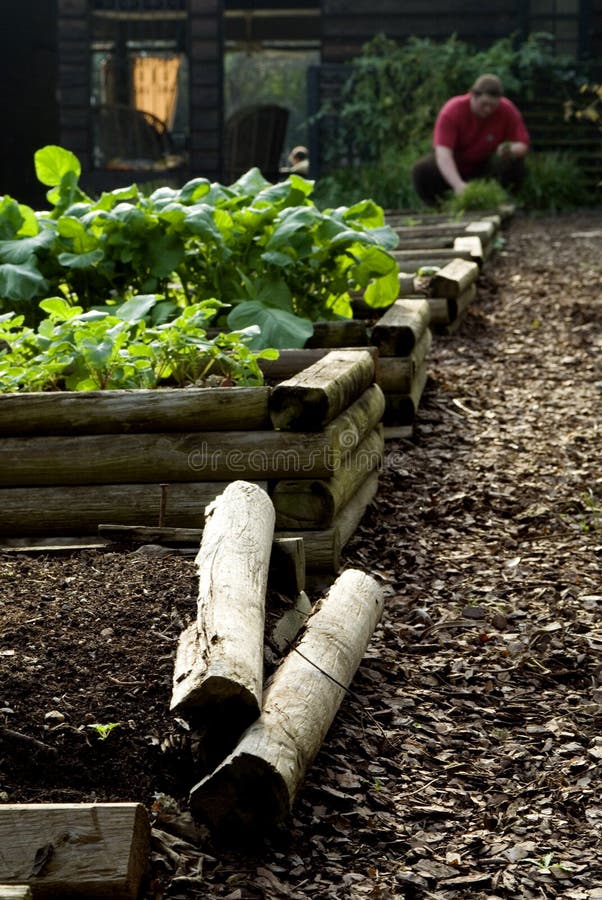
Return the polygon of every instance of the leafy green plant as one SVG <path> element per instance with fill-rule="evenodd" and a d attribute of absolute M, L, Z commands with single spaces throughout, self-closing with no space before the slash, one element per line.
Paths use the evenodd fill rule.
<path fill-rule="evenodd" d="M 460 214 L 472 210 L 495 210 L 510 200 L 509 195 L 499 183 L 493 179 L 483 178 L 470 181 L 460 195 L 453 195 L 446 197 L 442 204 L 443 209 L 452 214 Z"/>
<path fill-rule="evenodd" d="M 119 307 L 85 311 L 58 297 L 42 301 L 40 306 L 48 315 L 36 331 L 23 326 L 23 317 L 5 315 L 0 318 L 0 391 L 85 390 L 152 388 L 165 384 L 179 386 L 207 383 L 208 375 L 219 376 L 222 383 L 260 385 L 263 379 L 258 360 L 262 358 L 275 358 L 279 352 L 272 349 L 252 350 L 249 344 L 259 331 L 257 327 L 234 333 L 221 333 L 209 339 L 204 326 L 215 311 L 216 301 L 206 301 L 186 307 L 178 317 L 167 323 L 149 324 L 147 320 L 161 300 L 154 295 L 140 295 L 132 298 Z"/>
<path fill-rule="evenodd" d="M 28 326 L 38 325 L 43 315 L 39 301 L 49 297 L 62 297 L 70 304 L 90 312 L 102 298 L 118 299 L 130 295 L 160 294 L 164 300 L 163 313 L 172 317 L 186 307 L 216 296 L 223 306 L 244 308 L 221 316 L 219 327 L 258 324 L 264 329 L 255 340 L 256 345 L 302 346 L 312 330 L 311 321 L 351 315 L 350 291 L 362 290 L 367 303 L 376 307 L 390 304 L 397 294 L 397 267 L 388 250 L 398 243 L 394 232 L 384 224 L 383 210 L 371 200 L 362 200 L 349 207 L 319 210 L 310 198 L 314 184 L 296 174 L 273 186 L 254 168 L 229 187 L 194 178 L 180 189 L 161 187 L 145 197 L 135 185 L 105 194 L 95 201 L 78 189 L 79 161 L 62 147 L 48 146 L 35 153 L 37 175 L 50 189 L 47 195 L 53 209 L 38 214 L 5 196 L 0 206 L 0 294 L 3 309 L 20 312 Z"/>

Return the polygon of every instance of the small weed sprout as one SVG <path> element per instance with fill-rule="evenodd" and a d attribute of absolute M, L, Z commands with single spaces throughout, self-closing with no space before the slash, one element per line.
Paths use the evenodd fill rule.
<path fill-rule="evenodd" d="M 98 736 L 101 741 L 105 741 L 109 736 L 112 731 L 122 723 L 116 722 L 103 724 L 99 723 L 90 724 L 88 727 L 92 729 L 96 732 Z"/>

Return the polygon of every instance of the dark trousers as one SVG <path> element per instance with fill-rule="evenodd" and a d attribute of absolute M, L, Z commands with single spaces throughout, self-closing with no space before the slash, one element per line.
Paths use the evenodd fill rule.
<path fill-rule="evenodd" d="M 419 197 L 426 205 L 434 206 L 451 188 L 441 174 L 437 165 L 434 151 L 417 160 L 412 170 L 412 178 L 414 187 Z M 485 164 L 464 180 L 472 180 L 478 178 L 495 178 L 505 189 L 517 189 L 525 175 L 525 163 L 524 158 L 503 158 L 493 155 Z"/>

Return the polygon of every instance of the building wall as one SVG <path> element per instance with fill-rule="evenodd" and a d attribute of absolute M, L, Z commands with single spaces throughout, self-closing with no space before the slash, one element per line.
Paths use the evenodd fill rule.
<path fill-rule="evenodd" d="M 58 140 L 58 114 L 55 95 L 55 75 L 57 52 L 55 36 L 56 0 L 46 0 L 42 3 L 31 0 L 2 0 L 3 25 L 0 41 L 0 113 L 2 124 L 2 140 L 0 144 L 0 194 L 9 194 L 18 200 L 39 207 L 44 204 L 45 190 L 35 178 L 33 155 L 38 148 Z"/>

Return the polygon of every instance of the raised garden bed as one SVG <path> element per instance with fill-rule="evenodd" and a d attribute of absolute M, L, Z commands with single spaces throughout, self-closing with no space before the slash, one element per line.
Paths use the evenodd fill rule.
<path fill-rule="evenodd" d="M 348 540 L 377 488 L 377 471 L 382 458 L 384 397 L 375 380 L 374 352 L 355 350 L 335 351 L 295 377 L 272 388 L 197 388 L 157 391 L 122 391 L 0 395 L 0 494 L 3 510 L 0 534 L 4 537 L 96 534 L 100 524 L 191 527 L 202 528 L 205 507 L 231 481 L 239 479 L 263 484 L 274 498 L 278 529 L 306 536 L 307 569 L 337 571 L 341 546 Z"/>

